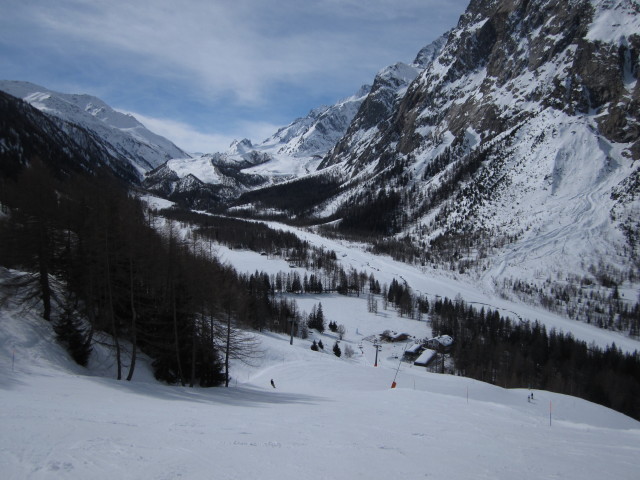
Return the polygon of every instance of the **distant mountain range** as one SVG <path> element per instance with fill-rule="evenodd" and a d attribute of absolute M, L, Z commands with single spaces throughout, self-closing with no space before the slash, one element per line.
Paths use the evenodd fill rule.
<path fill-rule="evenodd" d="M 188 158 L 172 160 L 147 175 L 144 185 L 150 190 L 176 200 L 186 198 L 198 198 L 197 203 L 188 205 L 202 208 L 216 204 L 220 206 L 236 199 L 244 192 L 300 177 L 315 171 L 323 158 L 345 133 L 370 90 L 370 86 L 363 86 L 354 95 L 329 106 L 316 107 L 306 116 L 295 120 L 255 146 L 247 139 L 232 142 L 228 151 L 202 155 L 195 159 Z M 203 183 L 191 181 L 185 186 L 186 177 L 198 179 Z"/>
<path fill-rule="evenodd" d="M 17 81 L 0 81 L 0 90 L 25 101 L 42 112 L 55 119 L 57 124 L 70 135 L 74 135 L 73 130 L 78 127 L 89 133 L 97 143 L 100 143 L 109 155 L 124 162 L 130 163 L 137 171 L 140 178 L 148 171 L 173 158 L 188 157 L 187 154 L 168 140 L 148 130 L 132 116 L 116 111 L 101 100 L 93 96 L 61 93 L 27 82 Z"/>

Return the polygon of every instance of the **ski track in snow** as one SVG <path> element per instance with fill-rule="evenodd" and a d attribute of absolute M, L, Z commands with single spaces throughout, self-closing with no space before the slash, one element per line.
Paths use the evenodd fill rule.
<path fill-rule="evenodd" d="M 31 314 L 18 314 L 16 306 L 0 311 L 0 463 L 5 479 L 211 479 L 292 479 L 359 478 L 366 479 L 413 478 L 467 478 L 518 479 L 560 478 L 588 480 L 606 478 L 635 479 L 640 467 L 640 423 L 613 411 L 573 397 L 535 390 L 535 401 L 527 402 L 528 390 L 509 390 L 461 377 L 428 373 L 424 369 L 403 363 L 396 378 L 397 359 L 392 358 L 396 345 L 384 344 L 377 369 L 372 366 L 373 346 L 362 341 L 365 354 L 348 359 L 309 350 L 310 340 L 295 339 L 292 347 L 287 336 L 273 333 L 260 335 L 264 355 L 256 367 L 234 365 L 231 388 L 193 389 L 158 384 L 151 379 L 147 361 L 141 361 L 132 383 L 104 377 L 93 360 L 88 370 L 74 365 L 52 338 L 50 325 Z M 355 345 L 382 325 L 425 329 L 425 323 L 395 317 L 390 311 L 365 320 L 366 300 L 336 296 L 335 301 L 326 301 L 326 312 L 348 327 L 344 342 Z M 322 335 L 328 351 L 332 337 L 329 333 Z M 98 345 L 95 354 L 99 357 L 107 353 Z M 389 389 L 395 377 L 399 387 Z M 549 426 L 550 401 L 553 424 Z M 13 350 L 16 365 L 10 365 Z M 273 377 L 276 390 L 268 383 Z"/>

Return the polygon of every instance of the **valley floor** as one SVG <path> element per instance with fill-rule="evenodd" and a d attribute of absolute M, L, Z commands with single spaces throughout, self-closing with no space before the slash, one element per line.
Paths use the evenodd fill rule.
<path fill-rule="evenodd" d="M 494 309 L 514 320 L 518 319 L 541 322 L 549 331 L 553 328 L 565 332 L 571 332 L 575 338 L 605 348 L 613 343 L 623 351 L 631 353 L 640 349 L 640 342 L 620 332 L 602 329 L 592 325 L 570 319 L 536 306 L 507 300 L 497 294 L 490 280 L 473 278 L 453 272 L 414 266 L 394 260 L 387 256 L 375 255 L 367 251 L 364 245 L 346 241 L 329 239 L 304 229 L 273 222 L 265 222 L 273 228 L 291 232 L 314 246 L 335 251 L 339 260 L 346 272 L 353 269 L 371 274 L 382 284 L 389 284 L 394 279 L 409 286 L 414 294 L 425 297 L 432 303 L 437 297 L 455 299 L 459 294 L 465 302 L 474 306 Z M 255 252 L 232 250 L 220 245 L 216 250 L 221 260 L 230 264 L 240 272 L 252 273 L 259 269 L 270 274 L 290 270 L 288 263 L 281 259 L 270 259 Z M 633 291 L 629 298 L 636 298 L 639 292 Z M 298 274 L 311 273 L 298 268 Z"/>

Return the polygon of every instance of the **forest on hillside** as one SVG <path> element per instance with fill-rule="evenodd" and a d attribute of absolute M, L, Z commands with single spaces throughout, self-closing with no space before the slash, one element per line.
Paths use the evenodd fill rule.
<path fill-rule="evenodd" d="M 360 294 L 369 278 L 361 272 L 343 270 L 337 262 L 335 252 L 312 248 L 294 235 L 271 229 L 263 224 L 178 210 L 153 212 L 123 183 L 104 172 L 94 175 L 56 173 L 36 160 L 29 168 L 19 169 L 0 178 L 0 266 L 5 268 L 2 273 L 0 297 L 19 296 L 26 309 L 39 309 L 44 320 L 52 323 L 60 340 L 79 364 L 87 364 L 96 332 L 104 332 L 109 336 L 117 367 L 117 379 L 133 379 L 138 353 L 142 352 L 153 359 L 154 373 L 159 380 L 186 385 L 213 386 L 230 383 L 229 363 L 233 359 L 251 362 L 260 352 L 251 331 L 266 329 L 287 333 L 295 326 L 295 335 L 304 332 L 308 317 L 299 311 L 294 301 L 275 294 L 336 291 L 346 294 Z M 231 267 L 220 264 L 210 246 L 213 242 L 281 256 L 291 263 L 315 272 L 308 277 L 295 272 L 240 274 Z"/>
<path fill-rule="evenodd" d="M 293 295 L 333 293 L 367 297 L 369 312 L 377 313 L 380 300 L 384 309 L 395 308 L 402 317 L 429 320 L 434 335 L 448 334 L 455 338 L 450 372 L 507 387 L 545 389 L 578 396 L 613 408 L 640 419 L 640 358 L 637 352 L 626 355 L 613 345 L 604 350 L 577 340 L 567 333 L 546 330 L 542 325 L 502 317 L 498 312 L 469 306 L 461 299 L 431 301 L 412 293 L 410 286 L 396 281 L 383 285 L 370 273 L 343 269 L 334 251 L 313 247 L 291 233 L 275 230 L 259 222 L 202 214 L 176 209 L 152 211 L 118 181 L 107 175 L 58 177 L 37 161 L 30 167 L 0 182 L 0 265 L 2 269 L 2 296 L 20 295 L 25 307 L 40 309 L 43 319 L 52 323 L 60 340 L 79 364 L 87 363 L 96 331 L 108 334 L 117 364 L 117 379 L 132 379 L 139 351 L 151 357 L 156 378 L 169 383 L 204 387 L 229 384 L 231 358 L 251 362 L 259 352 L 253 331 L 268 330 L 306 338 L 310 329 L 341 328 L 323 317 L 321 304 L 308 313 L 299 311 Z M 306 269 L 302 276 L 295 269 L 270 275 L 263 272 L 240 274 L 217 260 L 213 246 L 222 244 L 282 258 L 294 266 Z"/>
<path fill-rule="evenodd" d="M 549 333 L 544 325 L 534 322 L 515 320 L 501 316 L 498 311 L 482 308 L 478 309 L 460 299 L 452 300 L 446 298 L 437 300 L 431 307 L 431 322 L 434 335 L 448 334 L 455 338 L 455 343 L 450 355 L 455 365 L 451 373 L 476 379 L 508 388 L 524 388 L 546 390 L 579 397 L 608 407 L 640 420 L 640 355 L 637 350 L 633 354 L 624 353 L 613 344 L 604 349 L 577 339 L 573 335 L 552 329 Z"/>
<path fill-rule="evenodd" d="M 249 361 L 256 353 L 256 341 L 245 331 L 281 314 L 281 307 L 264 292 L 252 286 L 252 280 L 219 263 L 215 257 L 193 249 L 180 235 L 176 221 L 155 216 L 122 184 L 108 175 L 59 177 L 55 175 L 44 165 L 36 163 L 12 177 L 4 177 L 0 186 L 0 201 L 3 213 L 0 219 L 0 265 L 5 268 L 2 285 L 2 297 L 20 295 L 25 308 L 39 309 L 44 320 L 52 322 L 61 342 L 66 345 L 78 363 L 87 364 L 95 331 L 109 334 L 117 366 L 117 379 L 132 379 L 137 356 L 140 350 L 153 359 L 154 373 L 159 380 L 186 385 L 214 386 L 230 382 L 229 361 L 234 358 Z"/>

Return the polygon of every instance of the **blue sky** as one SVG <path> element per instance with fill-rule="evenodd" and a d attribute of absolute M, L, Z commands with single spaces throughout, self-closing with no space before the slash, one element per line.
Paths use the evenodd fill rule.
<path fill-rule="evenodd" d="M 85 0 L 1 0 L 0 5 L 0 80 L 26 80 L 64 93 L 87 93 L 99 97 L 113 107 L 133 114 L 149 128 L 190 151 L 212 152 L 225 149 L 235 137 L 260 141 L 313 108 L 352 95 L 362 84 L 371 83 L 377 71 L 398 61 L 411 62 L 419 50 L 457 23 L 469 0 Z"/>

